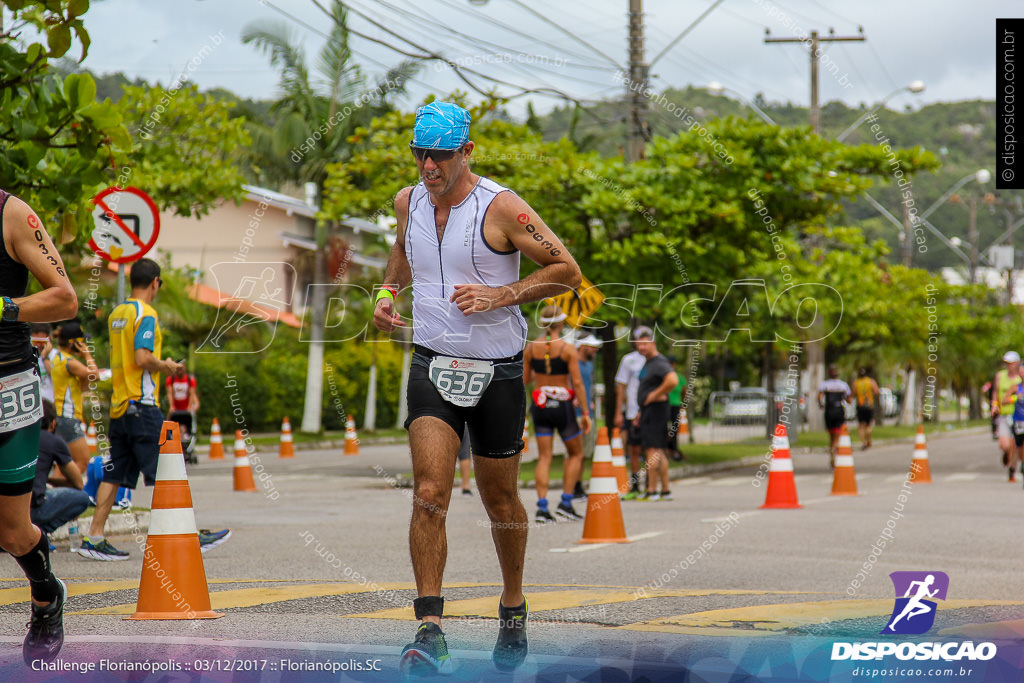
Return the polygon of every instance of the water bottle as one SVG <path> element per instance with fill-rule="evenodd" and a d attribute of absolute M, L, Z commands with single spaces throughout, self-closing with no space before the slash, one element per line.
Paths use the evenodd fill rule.
<path fill-rule="evenodd" d="M 78 520 L 76 519 L 70 523 L 68 530 L 70 546 L 70 552 L 76 552 L 81 546 L 81 536 L 79 532 Z"/>

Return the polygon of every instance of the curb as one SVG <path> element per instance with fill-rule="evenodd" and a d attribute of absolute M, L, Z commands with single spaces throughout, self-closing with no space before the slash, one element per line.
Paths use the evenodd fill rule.
<path fill-rule="evenodd" d="M 136 512 L 112 510 L 104 529 L 104 535 L 127 535 L 137 531 L 148 532 L 150 519 L 150 511 L 140 511 Z M 51 541 L 58 540 L 68 540 L 68 532 L 69 524 L 65 524 L 47 536 Z M 79 517 L 78 524 L 81 535 L 85 535 L 94 517 Z"/>

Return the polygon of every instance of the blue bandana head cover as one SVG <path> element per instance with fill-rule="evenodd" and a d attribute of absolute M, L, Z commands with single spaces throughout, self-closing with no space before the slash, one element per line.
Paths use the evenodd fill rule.
<path fill-rule="evenodd" d="M 435 101 L 418 109 L 414 129 L 413 146 L 430 149 L 447 150 L 456 150 L 468 141 L 471 116 L 468 111 L 457 105 L 447 102 Z"/>

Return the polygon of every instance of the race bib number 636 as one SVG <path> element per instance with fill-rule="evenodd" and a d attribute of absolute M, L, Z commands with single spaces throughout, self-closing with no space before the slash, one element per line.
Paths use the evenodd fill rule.
<path fill-rule="evenodd" d="M 477 404 L 493 377 L 494 371 L 493 364 L 489 361 L 465 359 L 443 356 L 437 356 L 431 362 L 429 368 L 429 378 L 443 398 L 454 405 L 461 407 L 471 407 Z"/>
<path fill-rule="evenodd" d="M 35 371 L 30 369 L 23 372 L 0 379 L 0 433 L 9 432 L 33 424 L 42 418 L 43 410 L 41 395 L 40 379 Z"/>

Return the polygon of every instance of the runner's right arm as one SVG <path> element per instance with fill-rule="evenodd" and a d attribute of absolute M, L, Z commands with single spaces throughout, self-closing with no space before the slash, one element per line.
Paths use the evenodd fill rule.
<path fill-rule="evenodd" d="M 4 210 L 4 238 L 8 252 L 15 261 L 26 266 L 43 287 L 42 291 L 23 297 L 12 298 L 19 307 L 18 322 L 53 322 L 72 318 L 78 313 L 78 302 L 76 293 L 68 278 L 61 258 L 37 215 L 24 201 L 12 196 L 8 201 Z"/>
<path fill-rule="evenodd" d="M 390 253 L 383 284 L 400 291 L 411 283 L 412 278 L 411 269 L 405 249 L 405 233 L 408 217 L 409 201 L 413 187 L 405 187 L 397 194 L 394 202 L 397 225 L 396 239 Z M 373 315 L 374 323 L 378 330 L 389 332 L 398 327 L 407 326 L 395 309 L 395 302 L 391 298 L 385 297 L 376 301 Z"/>

